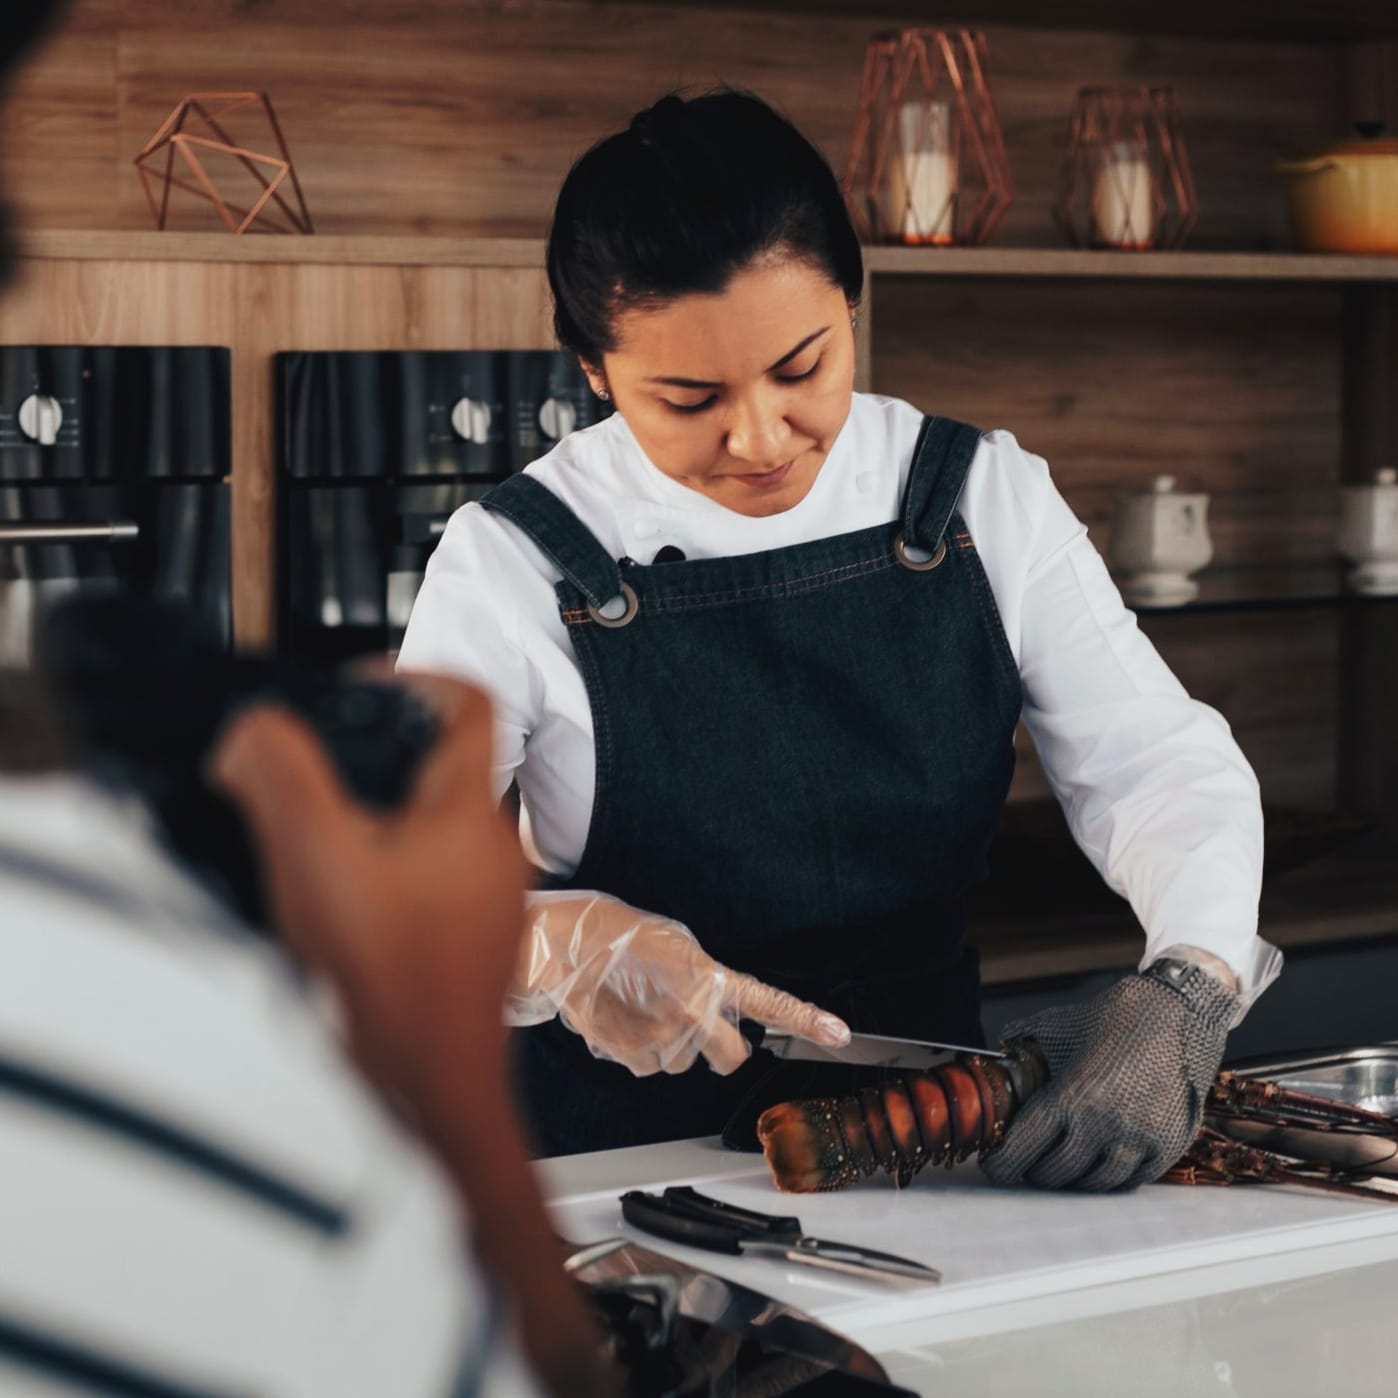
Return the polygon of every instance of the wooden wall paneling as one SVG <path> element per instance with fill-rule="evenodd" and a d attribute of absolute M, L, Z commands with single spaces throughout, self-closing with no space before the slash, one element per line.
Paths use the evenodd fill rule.
<path fill-rule="evenodd" d="M 234 329 L 234 269 L 226 264 L 196 263 L 65 261 L 21 258 L 16 281 L 0 299 L 0 332 L 10 342 L 42 344 L 232 344 Z"/>
<path fill-rule="evenodd" d="M 925 408 L 1015 433 L 1024 448 L 1047 458 L 1057 485 L 1103 547 L 1117 494 L 1146 488 L 1157 473 L 1174 474 L 1182 487 L 1210 490 L 1218 565 L 1332 556 L 1339 449 L 1339 296 L 1325 288 L 1146 285 L 1076 281 L 1042 284 L 900 278 L 876 282 L 875 387 Z"/>
<path fill-rule="evenodd" d="M 470 321 L 471 345 L 491 349 L 555 348 L 557 343 L 552 320 L 553 308 L 545 274 L 541 268 L 495 268 L 474 271 L 474 310 Z"/>
<path fill-rule="evenodd" d="M 986 24 L 1125 31 L 1133 34 L 1326 42 L 1398 35 L 1398 19 L 1389 0 L 1332 0 L 1321 6 L 1313 0 L 1275 0 L 1265 6 L 1245 0 L 1179 0 L 1167 7 L 1121 6 L 1118 0 L 1062 0 L 1049 11 L 1036 0 L 881 0 L 877 7 L 879 23 L 966 24 L 977 17 Z M 334 12 L 346 22 L 415 24 L 465 12 L 493 15 L 507 9 L 529 13 L 540 7 L 532 0 L 338 0 Z M 826 23 L 842 17 L 864 18 L 868 0 L 742 0 L 741 10 L 793 15 Z M 188 17 L 188 0 L 85 0 L 79 15 L 117 9 L 132 22 L 155 24 Z M 324 23 L 325 0 L 277 0 L 279 21 L 300 24 Z M 200 0 L 200 15 L 209 20 L 234 20 L 247 15 L 248 0 Z M 654 0 L 572 0 L 585 12 L 655 10 Z M 671 4 L 712 11 L 712 0 L 671 0 Z"/>
<path fill-rule="evenodd" d="M 235 640 L 243 648 L 263 649 L 275 638 L 276 462 L 275 394 L 271 356 L 276 350 L 294 345 L 295 285 L 287 267 L 237 265 L 234 269 L 235 345 L 232 369 L 232 579 Z"/>
<path fill-rule="evenodd" d="M 1156 615 L 1143 619 L 1143 629 L 1191 695 L 1218 709 L 1228 721 L 1238 743 L 1258 774 L 1265 805 L 1323 810 L 1335 807 L 1337 795 L 1335 738 L 1338 716 L 1334 679 L 1340 652 L 1341 618 L 1332 608 L 1265 613 Z"/>
<path fill-rule="evenodd" d="M 658 5 L 649 14 L 564 3 L 438 13 L 407 23 L 286 24 L 244 16 L 236 24 L 162 20 L 156 28 L 122 28 L 118 41 L 123 145 L 135 149 L 186 90 L 255 84 L 270 90 L 319 231 L 538 234 L 547 224 L 559 182 L 574 157 L 672 85 L 708 86 L 723 80 L 752 85 L 805 113 L 818 140 L 833 142 L 842 158 L 867 26 L 858 20 L 837 21 L 831 32 L 768 16 L 725 13 L 707 17 Z M 138 226 L 146 216 L 138 190 L 126 185 L 117 217 L 124 226 Z M 849 89 L 833 115 L 812 78 L 837 73 L 836 86 Z M 198 220 L 203 211 L 190 205 L 179 216 Z"/>
<path fill-rule="evenodd" d="M 1218 566 L 1333 558 L 1340 447 L 1340 293 L 1331 289 L 1079 282 L 953 282 L 901 277 L 876 282 L 875 386 L 933 411 L 1014 431 L 1023 447 L 1047 459 L 1058 487 L 1105 553 L 1114 501 L 1121 491 L 1145 489 L 1156 473 L 1176 474 L 1182 487 L 1209 490 Z M 1279 620 L 1254 616 L 1230 629 L 1229 618 L 1193 615 L 1147 619 L 1146 632 L 1166 637 L 1167 660 L 1184 666 L 1186 686 L 1221 707 L 1269 788 L 1290 804 L 1324 805 L 1334 801 L 1336 703 L 1325 665 L 1335 661 L 1334 623 L 1308 613 Z M 1024 737 L 1012 800 L 1036 800 L 1048 788 Z"/>
<path fill-rule="evenodd" d="M 235 272 L 228 264 L 170 264 L 140 261 L 118 264 L 80 264 L 73 273 L 75 306 L 83 341 L 144 344 L 223 344 L 235 347 L 236 326 L 234 316 Z"/>
<path fill-rule="evenodd" d="M 51 37 L 16 78 L 0 111 L 0 179 L 6 200 L 17 205 L 28 220 L 55 227 L 111 227 L 120 201 L 119 186 L 123 178 L 116 75 L 116 35 L 114 29 L 92 31 L 72 26 Z"/>
<path fill-rule="evenodd" d="M 1141 627 L 1191 695 L 1221 711 L 1258 776 L 1267 805 L 1322 811 L 1336 806 L 1338 786 L 1336 743 L 1339 709 L 1334 678 L 1341 654 L 1342 619 L 1326 609 L 1241 615 L 1157 614 L 1143 617 Z M 1017 766 L 1010 799 L 1015 804 L 1048 799 L 1051 790 L 1024 728 L 1016 734 Z"/>
<path fill-rule="evenodd" d="M 193 8 L 155 0 L 77 0 L 68 32 L 37 62 L 10 107 L 11 121 L 42 127 L 46 113 L 63 112 L 64 129 L 41 131 L 9 181 L 31 226 L 145 227 L 149 219 L 130 160 L 169 110 L 188 91 L 209 87 L 263 87 L 273 96 L 319 232 L 540 234 L 547 225 L 558 183 L 576 155 L 669 87 L 730 83 L 754 88 L 784 108 L 842 170 L 846 156 L 865 43 L 890 21 L 884 13 L 825 16 L 665 4 L 627 5 L 540 0 L 517 4 L 365 3 L 338 8 L 332 20 L 307 0 L 266 10 L 222 0 Z M 1051 215 L 1073 93 L 1083 83 L 1125 79 L 1173 84 L 1178 90 L 1203 211 L 1194 246 L 1285 246 L 1281 184 L 1268 168 L 1272 157 L 1331 133 L 1333 48 L 1146 38 L 1130 35 L 993 29 L 990 33 L 991 76 L 1006 132 L 1018 195 L 995 238 L 999 244 L 1047 245 L 1062 242 Z M 212 227 L 213 210 L 187 195 L 175 209 L 175 227 Z"/>
<path fill-rule="evenodd" d="M 902 24 L 963 25 L 972 10 L 982 23 L 1031 25 L 1093 30 L 1122 30 L 1142 34 L 1302 40 L 1358 39 L 1398 32 L 1398 17 L 1389 0 L 1329 0 L 1323 5 L 1311 0 L 1272 0 L 1268 3 L 1221 3 L 1217 0 L 1174 0 L 1168 5 L 1124 5 L 1118 0 L 1061 0 L 1049 7 L 1035 0 L 901 0 L 882 0 L 881 9 Z M 845 14 L 860 8 L 860 0 L 749 0 L 750 7 L 822 18 Z M 677 0 L 703 8 L 708 0 Z M 648 4 L 651 0 L 624 0 L 636 6 Z"/>
<path fill-rule="evenodd" d="M 470 334 L 477 283 L 472 268 L 286 263 L 239 268 L 247 298 L 239 315 L 243 335 L 269 352 L 288 349 L 462 348 Z"/>

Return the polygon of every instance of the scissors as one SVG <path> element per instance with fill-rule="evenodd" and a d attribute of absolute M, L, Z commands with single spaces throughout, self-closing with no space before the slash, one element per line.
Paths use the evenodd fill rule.
<path fill-rule="evenodd" d="M 668 1186 L 660 1195 L 631 1190 L 620 1197 L 623 1218 L 637 1228 L 669 1240 L 717 1252 L 739 1255 L 780 1258 L 876 1280 L 940 1283 L 941 1273 L 923 1264 L 860 1246 L 815 1238 L 805 1234 L 797 1217 L 767 1215 L 712 1199 L 687 1186 Z"/>

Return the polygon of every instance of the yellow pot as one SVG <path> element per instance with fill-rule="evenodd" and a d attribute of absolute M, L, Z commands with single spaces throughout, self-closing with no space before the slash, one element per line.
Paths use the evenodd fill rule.
<path fill-rule="evenodd" d="M 1338 144 L 1304 159 L 1277 161 L 1273 168 L 1288 177 L 1289 208 L 1294 239 L 1299 250 L 1363 254 L 1398 254 L 1398 141 L 1363 141 Z"/>

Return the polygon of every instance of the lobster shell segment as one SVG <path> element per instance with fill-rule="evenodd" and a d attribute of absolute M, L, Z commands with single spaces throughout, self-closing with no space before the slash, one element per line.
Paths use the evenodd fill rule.
<path fill-rule="evenodd" d="M 840 1190 L 882 1170 L 904 1186 L 928 1163 L 951 1165 L 983 1154 L 997 1145 L 1020 1102 L 1042 1081 L 1045 1073 L 1038 1054 L 1029 1046 L 1005 1059 L 986 1060 L 977 1055 L 963 1056 L 925 1072 L 913 1073 L 841 1098 L 828 1097 L 778 1104 L 764 1112 L 757 1123 L 757 1135 L 779 1190 L 802 1193 Z"/>

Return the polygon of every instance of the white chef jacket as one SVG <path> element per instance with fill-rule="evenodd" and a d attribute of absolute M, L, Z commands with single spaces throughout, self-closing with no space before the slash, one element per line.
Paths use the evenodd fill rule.
<path fill-rule="evenodd" d="M 1111 887 L 1128 899 L 1147 933 L 1142 966 L 1177 944 L 1201 947 L 1223 959 L 1236 973 L 1247 1004 L 1280 970 L 1280 953 L 1256 936 L 1263 846 L 1258 782 L 1219 713 L 1189 697 L 1137 626 L 1080 522 L 1057 491 L 1044 460 L 1023 450 L 1010 432 L 993 430 L 981 440 L 958 503 L 988 578 L 1023 685 L 1023 719 L 1075 839 Z M 551 872 L 572 873 L 585 847 L 595 789 L 594 731 L 585 685 L 553 591 L 560 572 L 515 525 L 473 502 L 454 513 L 428 565 L 398 658 L 402 668 L 449 672 L 477 682 L 493 696 L 497 712 L 496 785 L 501 793 L 517 779 L 534 854 Z M 760 518 L 740 514 L 666 476 L 648 460 L 620 414 L 570 436 L 525 470 L 567 503 L 614 558 L 628 555 L 645 565 L 663 545 L 675 545 L 691 560 L 779 549 L 896 520 L 923 416 L 909 403 L 878 395 L 854 394 L 850 413 L 806 498 L 788 511 Z"/>
<path fill-rule="evenodd" d="M 141 1391 L 297 1398 L 535 1398 L 539 1390 L 519 1359 L 505 1314 L 464 1247 L 455 1195 L 424 1152 L 393 1124 L 341 1055 L 273 947 L 253 939 L 163 853 L 141 808 L 70 776 L 0 779 L 0 1382 L 9 1398 L 71 1391 L 36 1357 L 41 1350 L 82 1359 L 101 1391 L 129 1391 L 110 1374 L 135 1371 Z"/>

